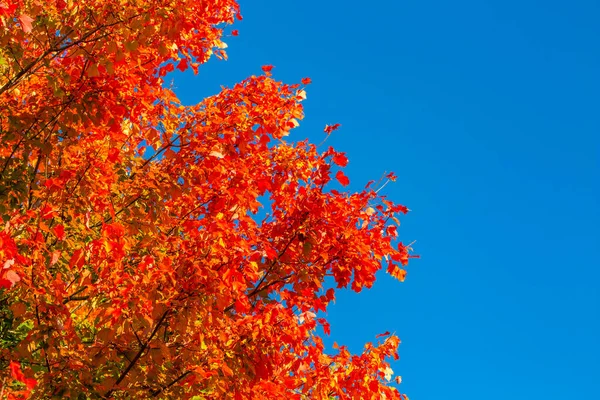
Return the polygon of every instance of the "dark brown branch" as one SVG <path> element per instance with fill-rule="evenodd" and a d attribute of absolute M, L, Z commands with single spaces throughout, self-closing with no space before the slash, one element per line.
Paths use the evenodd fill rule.
<path fill-rule="evenodd" d="M 76 296 L 85 290 L 87 289 L 87 285 L 80 288 L 70 295 L 70 296 L 63 300 L 63 304 L 66 304 L 71 301 L 84 300 L 88 299 L 90 297 L 88 296 Z"/>
<path fill-rule="evenodd" d="M 131 361 L 126 368 L 121 374 L 113 386 L 113 389 L 110 389 L 105 396 L 105 398 L 110 398 L 110 395 L 115 391 L 114 386 L 118 386 L 125 378 L 127 375 L 136 364 L 143 354 L 163 323 L 166 319 L 168 315 L 170 310 L 168 308 L 163 314 L 157 323 L 155 327 L 146 341 L 140 348 L 139 350 Z"/>
<path fill-rule="evenodd" d="M 176 378 L 167 385 L 163 386 L 159 389 L 152 391 L 151 394 L 152 397 L 157 397 L 159 394 L 168 389 L 184 378 L 189 375 L 192 371 L 188 370 L 183 373 Z"/>
<path fill-rule="evenodd" d="M 256 287 L 249 293 L 247 295 L 248 298 L 252 298 L 260 292 L 264 290 L 268 289 L 273 286 L 280 283 L 286 283 L 287 279 L 288 279 L 294 275 L 292 273 L 281 278 L 271 282 L 261 287 L 259 286 Z M 235 304 L 236 303 L 232 303 L 232 304 L 226 307 L 223 312 L 226 313 L 234 308 Z"/>

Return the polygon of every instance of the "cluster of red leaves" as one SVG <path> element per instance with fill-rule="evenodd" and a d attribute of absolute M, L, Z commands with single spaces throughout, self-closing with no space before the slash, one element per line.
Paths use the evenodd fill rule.
<path fill-rule="evenodd" d="M 8 400 L 24 399 L 29 397 L 33 389 L 37 383 L 36 379 L 26 377 L 21 368 L 21 366 L 18 362 L 10 361 L 9 366 L 10 376 L 17 385 L 12 387 L 6 384 L 7 382 L 5 378 L 2 388 L 0 390 L 0 394 L 1 398 L 6 392 Z"/>
<path fill-rule="evenodd" d="M 14 327 L 28 326 L 25 338 L 0 350 L 0 364 L 17 359 L 38 382 L 32 393 L 36 397 L 89 398 L 204 398 L 267 399 L 278 398 L 403 399 L 391 382 L 388 357 L 397 358 L 398 338 L 386 335 L 377 345 L 367 344 L 361 355 L 351 355 L 344 346 L 328 355 L 316 330 L 319 324 L 328 332 L 327 320 L 317 317 L 335 297 L 335 290 L 323 288 L 326 277 L 333 277 L 338 288 L 369 289 L 386 259 L 391 274 L 403 280 L 409 248 L 397 243 L 397 215 L 408 211 L 382 197 L 369 187 L 355 194 L 326 189 L 334 176 L 345 187 L 350 181 L 339 168 L 349 163 L 345 155 L 330 148 L 323 151 L 308 142 L 288 143 L 283 140 L 303 117 L 301 101 L 306 97 L 302 86 L 279 83 L 271 77 L 272 66 L 263 67 L 265 75 L 251 77 L 194 106 L 182 106 L 172 91 L 164 87 L 163 76 L 174 69 L 196 69 L 212 55 L 224 58 L 223 26 L 241 17 L 235 0 L 105 0 L 65 1 L 29 0 L 10 7 L 0 2 L 0 194 L 2 285 Z M 31 15 L 30 26 L 13 16 Z M 17 379 L 32 387 L 33 380 L 21 374 Z M 329 135 L 338 124 L 325 128 Z"/>
<path fill-rule="evenodd" d="M 13 267 L 17 263 L 23 263 L 26 258 L 20 255 L 15 242 L 5 231 L 0 231 L 0 288 L 4 288 L 6 289 L 10 288 L 20 281 L 20 278 Z"/>

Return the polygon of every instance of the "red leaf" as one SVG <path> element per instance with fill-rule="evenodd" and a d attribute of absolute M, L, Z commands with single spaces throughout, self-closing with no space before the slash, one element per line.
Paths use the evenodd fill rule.
<path fill-rule="evenodd" d="M 235 300 L 234 307 L 235 307 L 236 313 L 240 314 L 243 313 L 248 312 L 249 309 L 247 301 L 244 301 L 240 298 L 239 298 Z"/>
<path fill-rule="evenodd" d="M 234 30 L 231 32 L 232 36 L 238 36 L 239 34 L 238 30 Z"/>
<path fill-rule="evenodd" d="M 350 182 L 348 177 L 344 175 L 342 171 L 338 171 L 336 174 L 336 178 L 339 182 L 341 184 L 344 186 L 350 185 L 349 184 Z"/>
<path fill-rule="evenodd" d="M 85 261 L 84 255 L 82 249 L 77 249 L 73 254 L 69 262 L 69 267 L 71 268 L 76 267 L 81 268 L 83 265 Z"/>
<path fill-rule="evenodd" d="M 339 124 L 330 125 L 326 125 L 324 129 L 324 133 L 325 131 L 328 135 L 332 133 L 333 131 L 338 129 L 341 125 L 338 123 Z"/>
<path fill-rule="evenodd" d="M 265 363 L 269 361 L 266 358 L 261 356 L 258 361 L 255 365 L 256 375 L 259 379 L 268 379 L 270 374 L 269 373 L 269 369 Z"/>
<path fill-rule="evenodd" d="M 56 213 L 50 205 L 47 204 L 43 206 L 41 210 L 41 215 L 42 219 L 49 219 L 56 215 Z"/>
<path fill-rule="evenodd" d="M 322 325 L 324 333 L 328 336 L 330 336 L 331 332 L 330 328 L 330 324 L 324 319 L 319 319 L 319 323 Z"/>
<path fill-rule="evenodd" d="M 65 232 L 64 227 L 61 223 L 61 225 L 57 225 L 57 226 L 53 228 L 53 231 L 56 236 L 59 240 L 64 240 L 65 238 Z"/>
<path fill-rule="evenodd" d="M 173 71 L 175 67 L 174 67 L 173 63 L 168 63 L 160 68 L 159 71 L 159 76 L 164 76 L 169 72 Z"/>
<path fill-rule="evenodd" d="M 16 2 L 6 2 L 2 1 L 1 3 L 0 1 L 0 15 L 10 16 L 16 9 L 18 5 Z"/>
<path fill-rule="evenodd" d="M 333 158 L 333 162 L 339 166 L 343 167 L 347 166 L 348 162 L 348 160 L 344 153 L 337 153 Z"/>
<path fill-rule="evenodd" d="M 262 70 L 266 73 L 268 74 L 269 73 L 272 71 L 273 67 L 272 65 L 264 65 L 266 66 L 262 66 Z"/>
<path fill-rule="evenodd" d="M 308 77 L 304 77 L 306 78 L 302 78 L 301 82 L 303 83 L 301 84 L 307 85 L 311 83 L 312 82 L 310 78 Z"/>
<path fill-rule="evenodd" d="M 333 288 L 329 288 L 326 293 L 326 296 L 329 301 L 331 301 L 335 300 L 335 292 Z"/>
<path fill-rule="evenodd" d="M 386 231 L 387 235 L 390 236 L 397 237 L 398 235 L 396 226 L 392 225 L 388 225 L 390 226 L 387 226 Z"/>
<path fill-rule="evenodd" d="M 25 14 L 21 14 L 18 18 L 21 23 L 22 28 L 25 33 L 27 33 L 31 32 L 32 28 L 32 23 L 34 19 Z"/>
<path fill-rule="evenodd" d="M 268 259 L 273 260 L 277 259 L 278 258 L 278 254 L 276 250 L 272 247 L 270 246 L 266 246 L 265 249 L 266 254 Z"/>
<path fill-rule="evenodd" d="M 407 214 L 409 210 L 406 206 L 400 205 L 396 205 L 393 207 L 393 211 L 396 212 L 402 212 L 403 214 Z"/>
<path fill-rule="evenodd" d="M 120 151 L 118 148 L 114 148 L 114 147 L 109 150 L 107 160 L 113 163 L 117 162 L 119 159 Z"/>
<path fill-rule="evenodd" d="M 24 382 L 28 390 L 33 390 L 33 389 L 37 384 L 37 380 L 36 380 L 32 378 L 26 378 L 22 381 Z"/>
<path fill-rule="evenodd" d="M 387 331 L 381 334 L 376 335 L 376 338 L 378 338 L 390 335 L 390 333 L 391 332 Z"/>
<path fill-rule="evenodd" d="M 19 363 L 17 362 L 11 361 L 9 365 L 11 376 L 16 380 L 20 381 L 24 381 L 25 377 L 22 371 L 21 372 L 21 367 Z"/>
<path fill-rule="evenodd" d="M 188 68 L 188 62 L 187 58 L 183 58 L 179 63 L 176 68 L 183 72 L 184 71 Z"/>

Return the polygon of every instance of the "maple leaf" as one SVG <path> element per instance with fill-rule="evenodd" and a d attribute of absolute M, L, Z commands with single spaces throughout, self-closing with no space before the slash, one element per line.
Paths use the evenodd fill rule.
<path fill-rule="evenodd" d="M 9 271 L 5 272 L 3 280 L 4 279 L 11 283 L 10 284 L 11 287 L 21 280 L 21 279 L 18 274 L 15 271 L 11 270 L 7 270 Z"/>
<path fill-rule="evenodd" d="M 350 182 L 348 177 L 344 175 L 342 171 L 338 171 L 335 176 L 338 181 L 341 185 L 345 186 L 349 185 Z"/>
<path fill-rule="evenodd" d="M 386 231 L 387 235 L 394 237 L 397 237 L 398 235 L 396 226 L 392 225 L 388 225 L 386 228 Z"/>
<path fill-rule="evenodd" d="M 176 68 L 183 72 L 188 68 L 188 62 L 187 58 L 183 58 L 178 64 Z"/>
<path fill-rule="evenodd" d="M 33 27 L 32 28 L 32 23 L 34 19 L 25 14 L 21 14 L 18 18 L 21 23 L 22 29 L 25 33 L 28 33 L 32 31 Z"/>
<path fill-rule="evenodd" d="M 41 217 L 44 219 L 50 219 L 57 215 L 56 211 L 48 204 L 47 204 L 43 206 L 41 210 Z"/>
<path fill-rule="evenodd" d="M 13 361 L 9 362 L 9 367 L 12 378 L 19 381 L 24 381 L 25 377 L 22 371 L 21 372 L 21 367 L 20 363 Z"/>
<path fill-rule="evenodd" d="M 301 81 L 303 85 L 307 85 L 313 82 L 311 80 L 309 77 L 304 77 L 306 78 L 302 78 Z"/>
<path fill-rule="evenodd" d="M 0 15 L 2 14 L 6 16 L 10 16 L 16 9 L 18 7 L 18 3 L 14 1 L 0 1 Z"/>
<path fill-rule="evenodd" d="M 61 224 L 54 227 L 53 230 L 54 233 L 59 240 L 64 240 L 65 238 L 65 232 L 64 225 Z"/>
<path fill-rule="evenodd" d="M 336 153 L 333 157 L 333 162 L 339 166 L 344 167 L 348 165 L 348 160 L 344 153 Z"/>
<path fill-rule="evenodd" d="M 341 125 L 338 123 L 337 123 L 333 125 L 326 125 L 324 129 L 324 132 L 329 135 L 330 134 L 334 131 L 338 129 Z"/>
<path fill-rule="evenodd" d="M 395 278 L 402 282 L 405 280 L 407 272 L 404 269 L 400 268 L 394 264 L 393 263 L 389 263 L 387 270 L 388 273 Z"/>
<path fill-rule="evenodd" d="M 119 160 L 120 150 L 117 148 L 114 147 L 109 150 L 107 160 L 108 161 L 112 163 L 114 163 L 118 161 Z"/>
<path fill-rule="evenodd" d="M 232 33 L 231 31 L 232 36 L 238 36 L 239 34 L 238 30 L 232 30 Z"/>
<path fill-rule="evenodd" d="M 50 265 L 53 265 L 57 263 L 59 259 L 61 253 L 59 252 L 61 251 L 53 251 L 50 263 Z"/>

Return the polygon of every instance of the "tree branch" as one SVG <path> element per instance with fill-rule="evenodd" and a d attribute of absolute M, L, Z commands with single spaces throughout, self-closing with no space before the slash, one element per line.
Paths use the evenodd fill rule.
<path fill-rule="evenodd" d="M 157 397 L 159 394 L 168 389 L 184 378 L 192 372 L 192 371 L 188 370 L 183 373 L 176 378 L 167 385 L 163 386 L 159 389 L 152 391 L 151 394 L 152 397 Z"/>
<path fill-rule="evenodd" d="M 127 375 L 136 364 L 143 354 L 148 347 L 149 344 L 156 334 L 168 315 L 170 310 L 168 308 L 163 314 L 157 323 L 155 327 L 146 341 L 141 347 L 137 353 L 122 373 L 114 384 L 112 389 L 109 390 L 105 396 L 107 399 L 115 391 L 114 387 L 119 385 L 123 381 Z"/>

